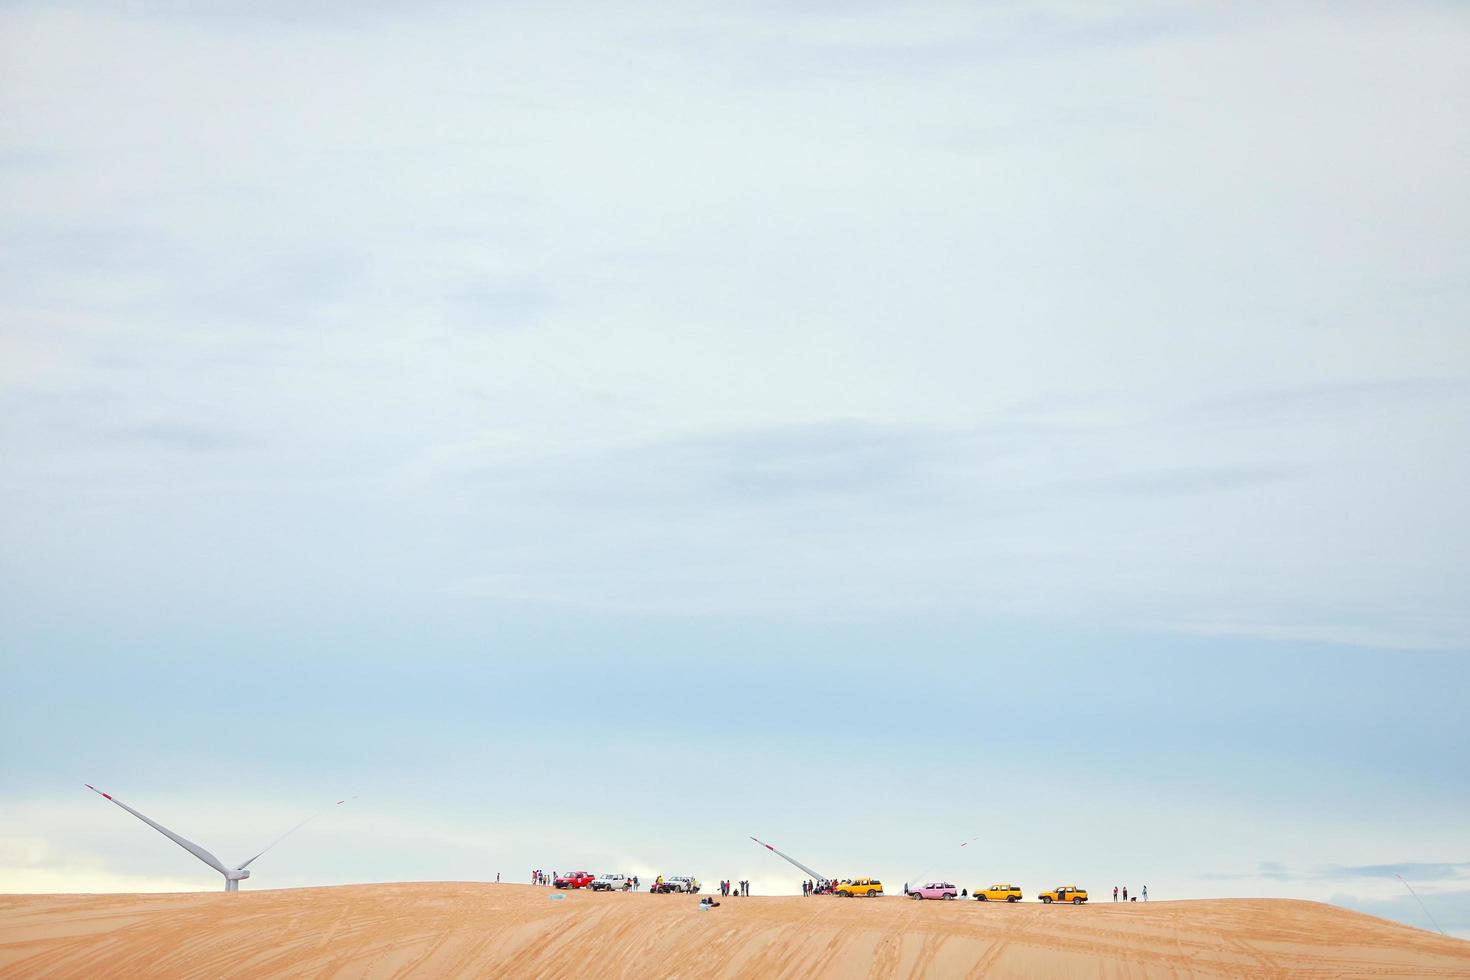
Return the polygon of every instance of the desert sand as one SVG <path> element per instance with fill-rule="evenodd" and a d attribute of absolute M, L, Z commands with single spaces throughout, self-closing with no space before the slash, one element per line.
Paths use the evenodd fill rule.
<path fill-rule="evenodd" d="M 305 889 L 154 895 L 0 895 L 0 975 L 7 977 L 426 977 L 459 976 L 580 977 L 594 976 L 687 977 L 1470 977 L 1470 943 L 1318 903 L 1281 900 L 1215 900 L 1064 906 L 797 897 L 724 899 L 721 908 L 701 913 L 692 897 L 576 892 L 557 902 L 550 889 L 508 884 L 410 883 Z"/>

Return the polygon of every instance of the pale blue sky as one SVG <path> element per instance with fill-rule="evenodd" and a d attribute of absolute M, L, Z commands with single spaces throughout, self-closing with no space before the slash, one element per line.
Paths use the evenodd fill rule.
<path fill-rule="evenodd" d="M 1318 897 L 1425 924 L 1393 872 L 1411 879 L 1444 927 L 1470 933 L 1464 692 L 1470 689 L 1470 281 L 1469 13 L 1462 5 L 916 4 L 537 6 L 18 5 L 0 15 L 0 890 L 216 887 L 212 871 L 80 788 L 86 779 L 226 856 L 245 856 L 321 802 L 360 795 L 262 860 L 249 887 L 401 878 L 520 877 L 533 866 L 753 878 L 759 891 L 792 888 L 796 877 L 745 839 L 755 833 L 830 873 L 1138 886 L 1160 897 L 1260 894 Z"/>

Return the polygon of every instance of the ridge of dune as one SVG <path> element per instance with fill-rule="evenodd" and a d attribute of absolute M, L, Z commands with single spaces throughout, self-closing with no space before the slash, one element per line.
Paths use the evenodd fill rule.
<path fill-rule="evenodd" d="M 371 978 L 509 975 L 547 977 L 629 976 L 810 977 L 1470 977 L 1470 944 L 1330 905 L 1282 899 L 1201 900 L 1083 906 L 785 897 L 729 898 L 716 910 L 700 912 L 693 897 L 578 892 L 560 893 L 527 885 L 432 882 L 215 893 L 72 895 L 0 895 L 0 973 L 8 977 L 266 977 L 292 975 Z"/>

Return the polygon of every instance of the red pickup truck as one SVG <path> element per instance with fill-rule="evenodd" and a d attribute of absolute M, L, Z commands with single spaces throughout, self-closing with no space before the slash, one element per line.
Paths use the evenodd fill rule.
<path fill-rule="evenodd" d="M 553 883 L 557 889 L 575 889 L 588 887 L 594 879 L 594 875 L 584 871 L 577 871 L 564 874 L 556 877 Z"/>

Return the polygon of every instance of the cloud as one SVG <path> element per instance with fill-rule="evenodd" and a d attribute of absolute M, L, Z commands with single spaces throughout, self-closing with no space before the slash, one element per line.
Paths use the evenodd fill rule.
<path fill-rule="evenodd" d="M 1335 866 L 1319 870 L 1316 876 L 1324 878 L 1347 878 L 1358 877 L 1381 878 L 1404 878 L 1415 882 L 1428 881 L 1459 880 L 1470 876 L 1470 862 L 1453 862 L 1421 863 L 1408 862 L 1395 864 Z"/>
<path fill-rule="evenodd" d="M 1213 881 L 1258 880 L 1287 881 L 1297 877 L 1283 864 L 1279 862 L 1268 861 L 1259 863 L 1254 871 L 1246 872 L 1205 872 L 1198 874 L 1202 880 Z"/>
<path fill-rule="evenodd" d="M 1286 466 L 1237 466 L 1233 467 L 1201 466 L 1125 474 L 1100 480 L 1091 485 L 1090 489 L 1144 497 L 1199 494 L 1247 488 L 1296 479 L 1304 474 L 1303 469 Z"/>
<path fill-rule="evenodd" d="M 1470 862 L 1408 862 L 1373 865 L 1325 865 L 1307 869 L 1293 869 L 1279 862 L 1261 862 L 1253 872 L 1211 872 L 1200 876 L 1209 880 L 1229 880 L 1262 879 L 1282 881 L 1330 881 L 1350 879 L 1405 878 L 1417 884 L 1461 881 L 1470 876 Z"/>
<path fill-rule="evenodd" d="M 206 890 L 201 880 L 148 874 L 121 873 L 107 867 L 103 860 L 95 856 L 79 855 L 56 848 L 47 839 L 32 837 L 0 837 L 0 892 L 9 894 L 184 892 Z"/>
<path fill-rule="evenodd" d="M 1470 890 L 1434 892 L 1421 891 L 1417 898 L 1409 894 L 1386 896 L 1365 896 L 1342 893 L 1334 894 L 1329 900 L 1333 904 L 1428 930 L 1442 930 L 1449 935 L 1470 940 Z"/>
<path fill-rule="evenodd" d="M 156 423 L 99 428 L 91 437 L 99 443 L 114 444 L 132 443 L 161 449 L 192 453 L 217 452 L 239 449 L 251 445 L 251 440 L 240 433 L 221 428 L 175 423 Z"/>
<path fill-rule="evenodd" d="M 447 307 L 449 319 L 467 329 L 482 328 L 521 328 L 533 325 L 545 317 L 555 304 L 555 293 L 547 287 L 531 282 L 501 282 L 491 279 L 470 282 L 449 293 Z"/>

